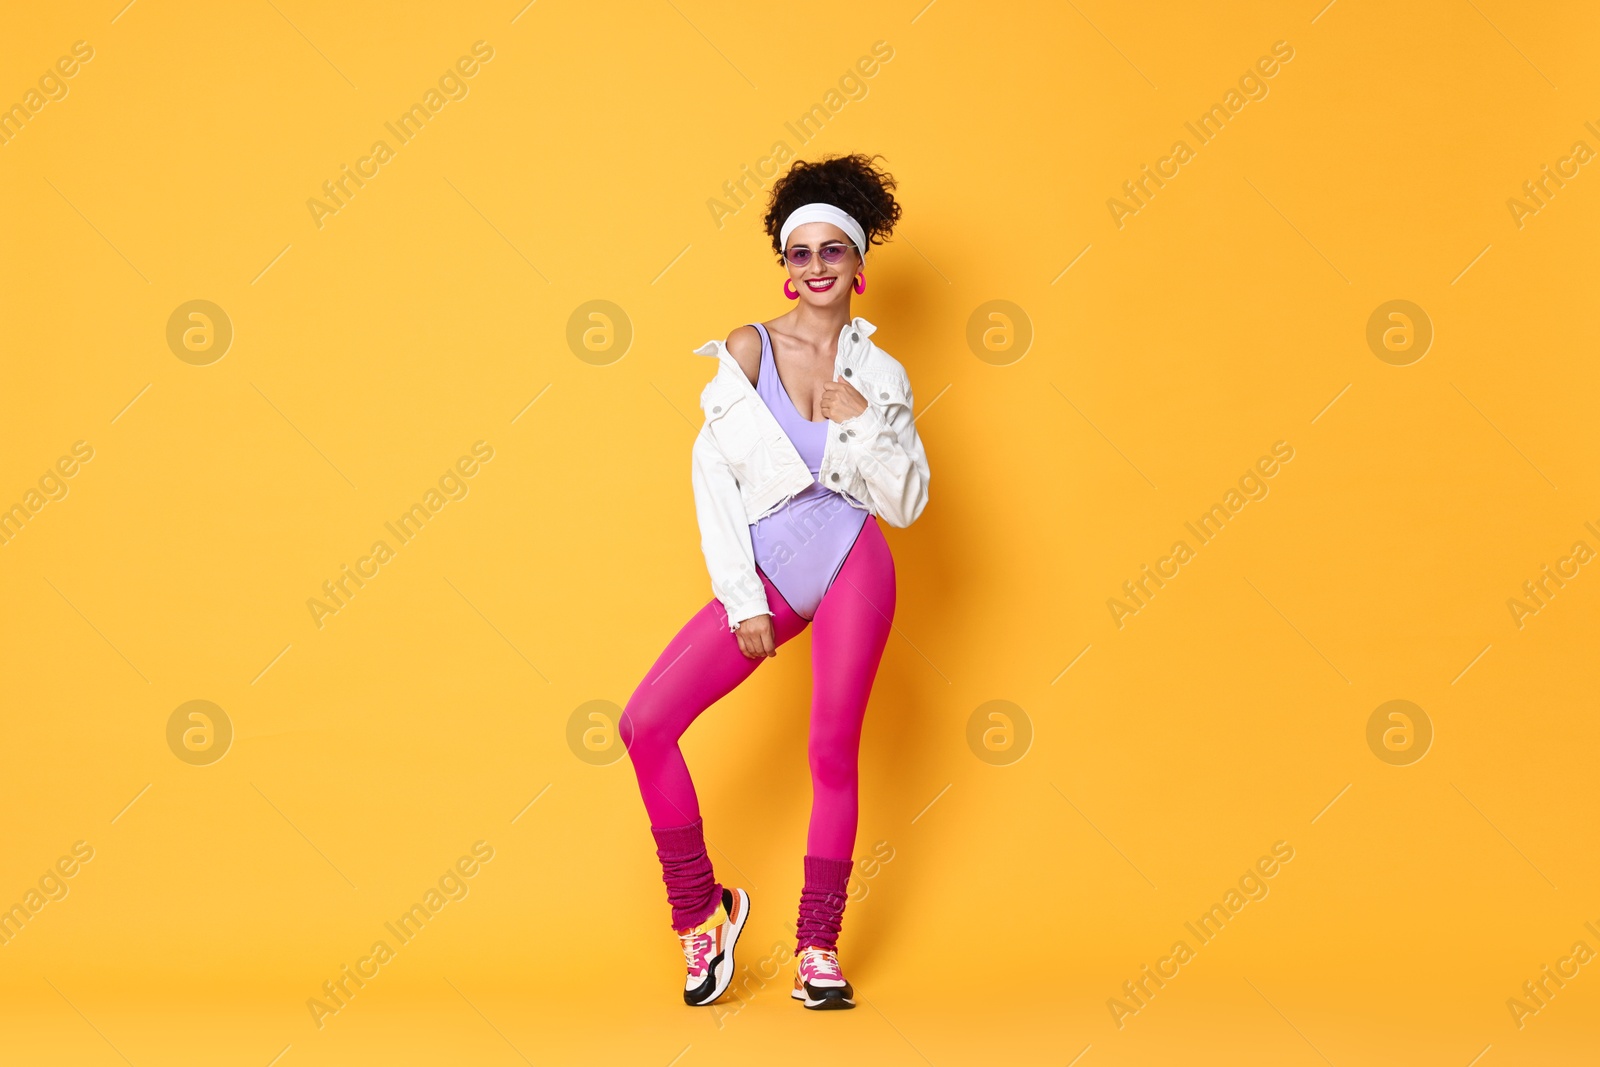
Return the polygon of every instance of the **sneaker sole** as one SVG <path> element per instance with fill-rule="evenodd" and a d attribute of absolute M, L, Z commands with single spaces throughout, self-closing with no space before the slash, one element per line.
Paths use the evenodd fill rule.
<path fill-rule="evenodd" d="M 801 1001 L 804 1007 L 813 1010 L 837 1010 L 855 1008 L 855 1000 L 845 997 L 841 994 L 836 996 L 826 996 L 813 1000 L 800 990 L 791 989 L 791 997 Z"/>
<path fill-rule="evenodd" d="M 733 923 L 729 933 L 729 939 L 721 958 L 714 966 L 715 983 L 710 993 L 702 999 L 695 1002 L 690 1006 L 708 1006 L 726 992 L 734 973 L 734 954 L 736 943 L 749 916 L 750 902 L 748 894 L 743 889 L 734 889 L 733 893 L 740 913 Z"/>

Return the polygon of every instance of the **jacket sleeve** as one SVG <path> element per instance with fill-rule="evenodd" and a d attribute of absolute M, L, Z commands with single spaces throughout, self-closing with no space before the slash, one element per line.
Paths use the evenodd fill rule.
<path fill-rule="evenodd" d="M 691 466 L 693 493 L 702 547 L 714 595 L 726 610 L 731 633 L 745 619 L 771 612 L 761 580 L 756 570 L 753 545 L 738 483 L 728 462 L 712 440 L 708 429 L 703 426 L 692 447 Z"/>
<path fill-rule="evenodd" d="M 894 527 L 907 527 L 919 517 L 927 504 L 930 475 L 925 451 L 914 424 L 914 400 L 909 381 L 902 373 L 898 380 L 905 395 L 905 403 L 879 406 L 869 397 L 867 408 L 861 413 L 838 424 L 847 431 L 845 457 L 842 469 L 848 485 L 852 471 L 862 476 L 877 514 Z"/>

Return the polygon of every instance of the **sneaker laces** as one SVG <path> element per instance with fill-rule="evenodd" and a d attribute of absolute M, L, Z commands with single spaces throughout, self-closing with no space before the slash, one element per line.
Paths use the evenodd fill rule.
<path fill-rule="evenodd" d="M 706 966 L 704 958 L 710 947 L 711 937 L 709 933 L 690 933 L 679 935 L 689 973 L 695 974 L 705 970 Z"/>
<path fill-rule="evenodd" d="M 831 950 L 814 947 L 809 947 L 803 951 L 802 968 L 807 969 L 816 977 L 842 978 L 836 950 Z"/>

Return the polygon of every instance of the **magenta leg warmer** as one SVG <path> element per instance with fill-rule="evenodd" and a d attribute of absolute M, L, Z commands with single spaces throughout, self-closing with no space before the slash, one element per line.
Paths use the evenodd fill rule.
<path fill-rule="evenodd" d="M 706 920 L 716 909 L 721 899 L 721 887 L 715 879 L 712 866 L 704 844 L 702 820 L 698 819 L 684 826 L 652 828 L 672 910 L 672 922 L 675 930 L 689 929 Z"/>
<path fill-rule="evenodd" d="M 804 859 L 804 885 L 800 899 L 797 933 L 796 954 L 808 946 L 836 949 L 844 909 L 847 899 L 847 884 L 852 868 L 851 860 L 830 859 L 806 855 Z"/>

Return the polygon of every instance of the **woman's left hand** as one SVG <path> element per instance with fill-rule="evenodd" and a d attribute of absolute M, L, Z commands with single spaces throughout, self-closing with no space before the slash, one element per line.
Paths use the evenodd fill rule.
<path fill-rule="evenodd" d="M 825 384 L 821 403 L 821 409 L 825 419 L 835 422 L 839 422 L 863 413 L 868 405 L 864 396 L 851 384 L 836 377 L 835 381 Z"/>

